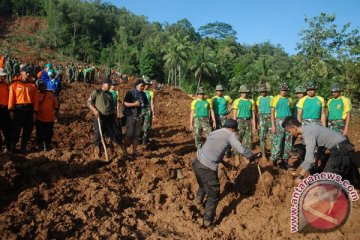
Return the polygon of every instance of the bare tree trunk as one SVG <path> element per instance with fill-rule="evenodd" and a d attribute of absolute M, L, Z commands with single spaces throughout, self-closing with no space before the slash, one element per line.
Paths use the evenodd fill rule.
<path fill-rule="evenodd" d="M 200 74 L 197 87 L 198 89 L 200 86 L 200 85 L 202 74 Z"/>
<path fill-rule="evenodd" d="M 178 65 L 179 79 L 179 86 L 181 89 L 181 67 L 182 66 Z"/>
<path fill-rule="evenodd" d="M 168 76 L 167 84 L 170 85 L 170 75 L 171 71 L 169 69 Z"/>

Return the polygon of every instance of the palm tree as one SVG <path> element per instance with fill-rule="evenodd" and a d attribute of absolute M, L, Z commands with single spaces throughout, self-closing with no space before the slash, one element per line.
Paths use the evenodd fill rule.
<path fill-rule="evenodd" d="M 214 77 L 216 72 L 217 72 L 217 68 L 216 64 L 212 62 L 212 56 L 211 49 L 205 46 L 201 46 L 194 65 L 193 68 L 195 71 L 194 75 L 196 80 L 198 78 L 198 82 L 197 87 L 199 87 L 202 79 L 204 77 L 212 78 Z"/>
<path fill-rule="evenodd" d="M 169 42 L 168 47 L 164 56 L 165 63 L 165 67 L 168 71 L 168 83 L 173 82 L 175 86 L 177 86 L 176 82 L 178 79 L 178 85 L 181 86 L 181 67 L 185 65 L 186 65 L 190 51 L 191 48 L 190 43 L 187 36 L 181 38 L 180 35 L 176 34 L 175 36 L 171 37 Z"/>

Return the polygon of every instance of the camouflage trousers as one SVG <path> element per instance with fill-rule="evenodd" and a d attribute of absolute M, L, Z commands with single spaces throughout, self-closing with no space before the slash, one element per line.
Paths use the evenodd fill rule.
<path fill-rule="evenodd" d="M 328 123 L 328 127 L 333 130 L 339 133 L 343 134 L 345 128 L 346 122 L 345 124 L 345 120 L 329 120 Z"/>
<path fill-rule="evenodd" d="M 219 129 L 223 127 L 226 119 L 226 116 L 216 115 L 215 114 L 216 125 L 216 129 Z"/>
<path fill-rule="evenodd" d="M 261 150 L 263 152 L 265 152 L 266 148 L 266 138 L 268 133 L 271 128 L 271 115 L 269 114 L 260 114 L 259 117 L 259 138 Z M 270 133 L 269 135 L 270 139 L 270 144 L 272 141 L 272 134 Z"/>
<path fill-rule="evenodd" d="M 143 133 L 142 142 L 144 145 L 148 143 L 149 138 L 149 134 L 152 124 L 152 113 L 151 108 L 144 108 L 142 114 L 144 118 L 143 127 Z"/>
<path fill-rule="evenodd" d="M 293 141 L 292 140 L 292 136 L 290 133 L 286 132 L 282 125 L 284 118 L 277 118 L 276 117 L 275 122 L 276 130 L 274 135 L 273 133 L 271 148 L 271 160 L 273 161 L 277 161 L 281 159 L 283 159 L 287 160 L 289 157 L 289 155 L 292 150 L 292 145 Z"/>
<path fill-rule="evenodd" d="M 210 124 L 209 119 L 208 117 L 204 117 L 202 118 L 194 118 L 194 126 L 193 130 L 195 141 L 195 145 L 198 151 L 199 150 L 200 150 L 203 144 L 201 139 L 202 135 L 202 132 L 205 132 L 206 138 L 210 134 L 212 129 L 211 128 Z"/>
<path fill-rule="evenodd" d="M 239 118 L 237 120 L 239 133 L 238 131 L 239 136 L 239 140 L 245 148 L 251 150 L 252 142 L 252 136 L 251 119 Z"/>

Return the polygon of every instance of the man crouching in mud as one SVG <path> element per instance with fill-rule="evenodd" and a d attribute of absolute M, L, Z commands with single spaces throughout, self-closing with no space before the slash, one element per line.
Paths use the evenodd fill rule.
<path fill-rule="evenodd" d="M 324 147 L 330 150 L 330 157 L 327 162 L 323 171 L 328 172 L 335 173 L 352 182 L 354 173 L 354 168 L 350 158 L 351 154 L 354 150 L 353 146 L 346 137 L 339 133 L 323 126 L 313 125 L 304 126 L 296 119 L 292 117 L 286 117 L 283 123 L 283 127 L 294 136 L 297 137 L 301 135 L 304 140 L 306 150 L 304 162 L 299 166 L 302 168 L 295 181 L 295 185 L 300 184 L 305 176 L 313 166 L 315 162 L 315 155 L 314 155 L 316 147 Z"/>
<path fill-rule="evenodd" d="M 192 168 L 195 174 L 199 187 L 195 200 L 197 204 L 202 204 L 206 195 L 207 195 L 204 217 L 204 227 L 209 227 L 213 224 L 213 220 L 215 216 L 216 208 L 220 199 L 220 185 L 217 170 L 219 161 L 223 161 L 223 158 L 226 151 L 232 147 L 239 153 L 246 157 L 251 161 L 255 161 L 258 156 L 253 154 L 250 150 L 244 148 L 239 141 L 236 135 L 237 127 L 237 122 L 232 119 L 226 120 L 222 129 L 211 132 L 202 148 L 198 151 L 195 159 L 192 164 Z"/>

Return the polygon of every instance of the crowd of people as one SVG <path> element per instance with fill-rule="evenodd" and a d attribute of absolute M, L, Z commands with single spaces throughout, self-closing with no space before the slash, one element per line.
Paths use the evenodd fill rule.
<path fill-rule="evenodd" d="M 216 94 L 211 98 L 206 98 L 203 87 L 197 88 L 196 97 L 191 104 L 190 127 L 193 131 L 197 153 L 192 165 L 199 187 L 195 200 L 197 204 L 205 205 L 204 227 L 212 226 L 215 215 L 216 207 L 220 199 L 220 185 L 217 172 L 219 162 L 228 165 L 223 160 L 225 154 L 231 152 L 231 147 L 236 153 L 235 160 L 239 161 L 239 154 L 243 155 L 251 162 L 255 161 L 260 156 L 251 152 L 253 144 L 253 134 L 258 132 L 261 152 L 264 157 L 272 163 L 273 167 L 296 170 L 295 165 L 290 165 L 289 161 L 290 155 L 294 153 L 294 144 L 297 139 L 304 146 L 305 154 L 299 159 L 300 167 L 298 173 L 294 173 L 295 179 L 295 184 L 300 184 L 306 175 L 324 171 L 335 173 L 352 182 L 354 177 L 359 177 L 357 168 L 351 159 L 354 148 L 348 139 L 352 107 L 350 99 L 342 95 L 342 89 L 339 83 L 333 83 L 329 90 L 333 96 L 326 103 L 323 97 L 316 95 L 316 86 L 313 80 L 304 85 L 300 85 L 295 88 L 295 93 L 298 98 L 294 101 L 289 95 L 291 89 L 287 83 L 280 84 L 279 94 L 271 97 L 265 83 L 260 83 L 257 90 L 259 95 L 255 101 L 249 98 L 250 89 L 245 85 L 241 85 L 239 91 L 240 96 L 233 101 L 230 97 L 224 94 L 224 89 L 222 85 L 217 85 L 215 89 Z M 205 133 L 206 139 L 205 143 L 202 142 L 202 133 Z M 324 158 L 326 148 L 329 152 L 328 159 Z M 267 146 L 270 146 L 270 160 L 267 154 Z"/>
<path fill-rule="evenodd" d="M 36 130 L 36 145 L 39 150 L 47 150 L 51 148 L 51 144 L 53 133 L 53 126 L 58 116 L 59 102 L 59 96 L 62 90 L 62 85 L 55 71 L 49 62 L 44 69 L 37 72 L 31 65 L 19 64 L 20 70 L 10 71 L 6 66 L 9 61 L 14 61 L 15 58 L 6 59 L 7 56 L 2 56 L 0 63 L 0 105 L 1 111 L 0 120 L 2 136 L 1 138 L 1 148 L 4 141 L 5 145 L 5 150 L 12 159 L 17 152 L 24 153 L 28 151 L 28 145 L 34 125 Z M 20 147 L 20 151 L 16 151 L 16 146 L 20 139 L 21 136 Z"/>
<path fill-rule="evenodd" d="M 327 101 L 316 93 L 316 85 L 312 80 L 295 88 L 296 101 L 290 97 L 290 86 L 286 83 L 280 84 L 278 96 L 271 96 L 266 84 L 261 82 L 258 86 L 258 96 L 255 101 L 249 97 L 250 89 L 245 85 L 240 85 L 239 98 L 234 100 L 224 94 L 225 90 L 222 85 L 216 85 L 214 97 L 207 98 L 203 87 L 197 88 L 196 97 L 192 102 L 190 108 L 190 129 L 194 135 L 197 152 L 192 167 L 199 186 L 195 199 L 198 204 L 205 204 L 204 226 L 211 226 L 215 215 L 215 210 L 220 198 L 220 186 L 217 172 L 219 162 L 226 164 L 223 160 L 225 154 L 229 157 L 235 156 L 235 160 L 239 161 L 239 153 L 252 162 L 258 159 L 260 155 L 252 153 L 254 134 L 258 134 L 262 156 L 271 162 L 273 166 L 287 169 L 297 167 L 289 163 L 289 159 L 294 150 L 294 143 L 298 140 L 304 147 L 306 152 L 301 161 L 300 169 L 295 182 L 299 183 L 306 175 L 321 171 L 334 172 L 351 181 L 354 168 L 351 161 L 351 153 L 354 149 L 348 138 L 352 107 L 350 99 L 342 95 L 342 87 L 337 83 L 333 83 L 329 90 L 333 96 Z M 0 126 L 3 138 L 0 139 L 12 159 L 17 152 L 16 147 L 21 135 L 20 152 L 26 153 L 34 125 L 36 130 L 35 140 L 38 150 L 45 151 L 51 148 L 54 124 L 59 116 L 60 96 L 62 89 L 62 67 L 55 67 L 49 62 L 43 68 L 31 65 L 19 64 L 15 58 L 3 55 L 0 59 Z M 132 89 L 128 90 L 122 99 L 117 88 L 118 82 L 111 79 L 111 68 L 105 68 L 104 77 L 100 88 L 92 91 L 87 101 L 87 106 L 94 115 L 93 124 L 94 129 L 95 155 L 100 158 L 104 150 L 110 145 L 122 148 L 124 155 L 134 158 L 139 154 L 137 150 L 139 143 L 147 149 L 149 142 L 149 134 L 155 114 L 155 94 L 150 88 L 155 84 L 146 76 L 136 79 Z M 67 68 L 68 82 L 81 81 L 88 83 L 95 82 L 95 67 L 70 64 Z M 328 159 L 323 158 L 326 148 L 331 153 Z M 206 141 L 202 142 L 202 133 L 205 133 Z M 104 139 L 110 139 L 110 143 L 105 143 Z M 121 131 L 125 126 L 125 133 Z"/>

